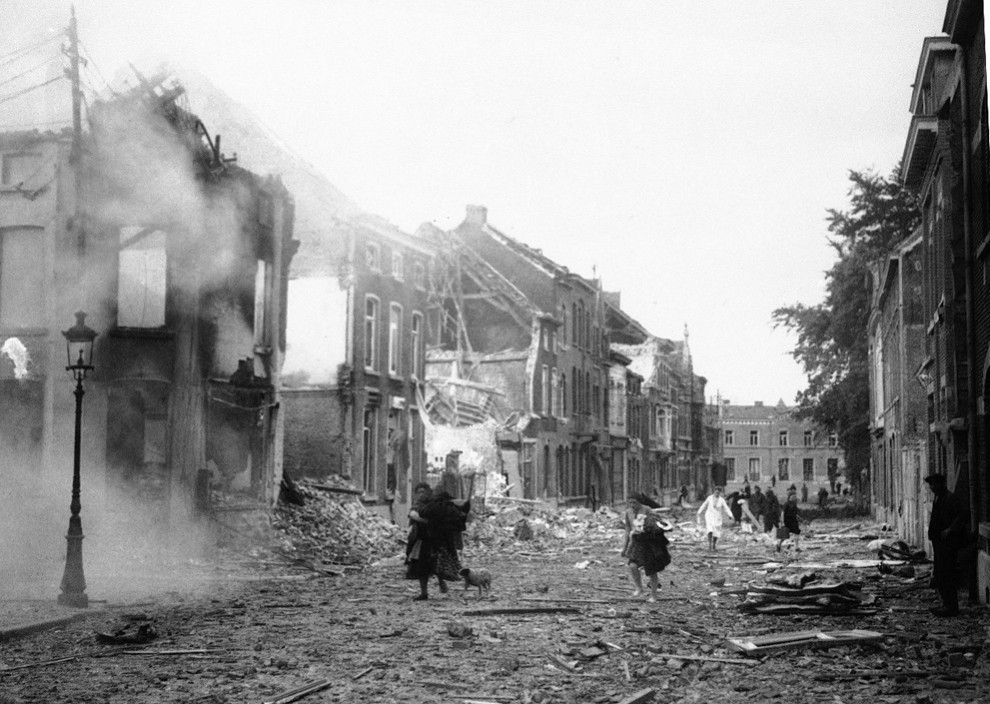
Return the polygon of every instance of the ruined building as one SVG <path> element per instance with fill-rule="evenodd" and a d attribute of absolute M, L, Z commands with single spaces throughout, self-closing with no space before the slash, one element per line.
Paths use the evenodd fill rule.
<path fill-rule="evenodd" d="M 85 323 L 97 333 L 83 411 L 82 455 L 84 503 L 92 510 L 97 496 L 129 497 L 155 518 L 178 521 L 210 500 L 210 486 L 241 503 L 263 507 L 273 504 L 281 477 L 282 414 L 279 375 L 284 350 L 287 270 L 294 253 L 292 198 L 277 179 L 258 177 L 223 156 L 219 141 L 183 104 L 182 88 L 154 80 L 89 108 L 87 129 L 57 133 L 20 132 L 0 135 L 0 335 L 6 354 L 0 356 L 0 437 L 7 473 L 17 474 L 16 486 L 29 494 L 71 475 L 74 405 L 62 331 L 73 324 L 75 311 L 85 311 Z M 113 511 L 115 503 L 108 498 L 103 510 Z"/>

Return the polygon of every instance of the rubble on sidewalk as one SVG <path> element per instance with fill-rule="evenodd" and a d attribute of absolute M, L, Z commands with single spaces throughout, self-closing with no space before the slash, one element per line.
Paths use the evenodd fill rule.
<path fill-rule="evenodd" d="M 314 564 L 366 565 L 383 556 L 392 555 L 402 550 L 406 532 L 382 516 L 366 508 L 353 491 L 344 491 L 347 487 L 307 481 L 296 481 L 296 488 L 305 501 L 303 505 L 279 505 L 273 513 L 272 522 L 276 538 L 276 546 L 282 556 L 304 560 Z"/>

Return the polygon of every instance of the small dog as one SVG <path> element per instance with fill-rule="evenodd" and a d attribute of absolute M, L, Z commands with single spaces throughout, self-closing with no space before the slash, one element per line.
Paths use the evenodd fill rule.
<path fill-rule="evenodd" d="M 459 574 L 463 577 L 465 584 L 465 592 L 470 587 L 475 585 L 478 589 L 479 599 L 484 592 L 490 596 L 491 575 L 489 571 L 484 569 L 471 569 L 465 568 L 460 570 Z"/>

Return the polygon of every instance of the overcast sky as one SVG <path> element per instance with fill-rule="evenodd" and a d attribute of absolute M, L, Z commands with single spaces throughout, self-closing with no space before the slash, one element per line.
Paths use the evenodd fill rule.
<path fill-rule="evenodd" d="M 623 308 L 657 335 L 680 340 L 687 324 L 696 372 L 709 378 L 708 393 L 739 403 L 792 401 L 806 380 L 789 353 L 794 338 L 772 328 L 771 310 L 795 302 L 814 304 L 823 298 L 823 274 L 834 261 L 826 240 L 825 208 L 846 208 L 849 170 L 873 169 L 887 175 L 901 158 L 908 125 L 910 92 L 924 36 L 940 34 L 946 2 L 929 0 L 722 0 L 670 2 L 513 1 L 457 2 L 290 0 L 75 0 L 88 83 L 98 90 L 123 66 L 168 60 L 197 70 L 241 103 L 359 205 L 409 231 L 429 220 L 446 229 L 459 223 L 469 202 L 488 206 L 490 223 L 581 274 L 601 276 L 605 289 L 621 291 Z M 22 28 L 0 40 L 0 57 L 68 24 L 69 0 L 0 0 L 0 22 Z M 0 100 L 19 85 L 0 58 Z"/>

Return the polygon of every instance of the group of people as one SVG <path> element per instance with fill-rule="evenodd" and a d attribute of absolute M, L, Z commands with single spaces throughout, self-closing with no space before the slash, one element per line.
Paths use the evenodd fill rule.
<path fill-rule="evenodd" d="M 406 552 L 407 578 L 419 580 L 420 592 L 413 600 L 427 600 L 429 579 L 436 576 L 441 594 L 448 591 L 448 582 L 458 580 L 462 573 L 460 558 L 470 501 L 457 501 L 446 491 L 433 492 L 428 484 L 422 483 L 416 486 L 414 504 L 409 513 L 410 528 Z M 792 485 L 782 508 L 771 487 L 764 494 L 758 485 L 750 493 L 736 492 L 732 507 L 723 495 L 723 488 L 717 485 L 697 510 L 697 518 L 706 533 L 709 550 L 715 551 L 726 519 L 739 524 L 744 519 L 768 531 L 784 526 L 777 534 L 777 552 L 788 535 L 794 537 L 797 550 L 803 520 L 798 511 L 797 489 Z M 957 561 L 967 537 L 968 519 L 966 507 L 948 489 L 945 475 L 935 473 L 925 479 L 932 491 L 933 499 L 928 534 L 934 549 L 933 585 L 940 595 L 942 606 L 931 609 L 934 615 L 951 617 L 959 614 Z M 674 526 L 660 517 L 661 506 L 645 494 L 639 493 L 630 497 L 623 519 L 625 542 L 621 552 L 628 562 L 629 575 L 634 587 L 633 596 L 643 596 L 643 575 L 647 577 L 649 589 L 648 601 L 656 602 L 659 585 L 659 574 L 672 562 L 666 535 Z"/>
<path fill-rule="evenodd" d="M 799 513 L 797 487 L 791 484 L 783 507 L 771 487 L 764 494 L 758 485 L 751 490 L 747 481 L 742 491 L 734 492 L 727 497 L 723 495 L 723 488 L 717 485 L 697 510 L 697 518 L 707 535 L 709 550 L 716 550 L 723 526 L 723 517 L 736 524 L 749 528 L 750 532 L 761 528 L 767 533 L 774 531 L 777 539 L 776 550 L 781 552 L 783 541 L 793 536 L 796 550 L 800 550 L 801 524 L 805 522 Z"/>

